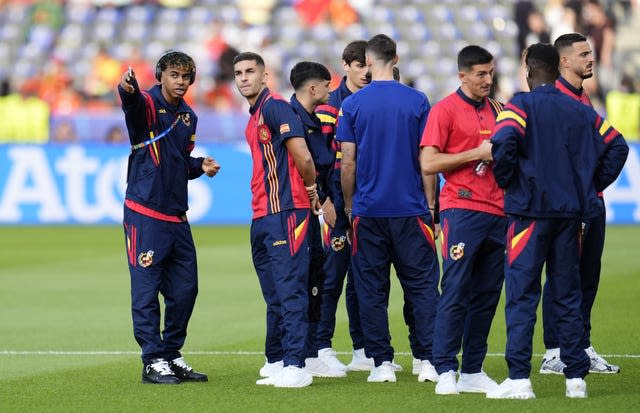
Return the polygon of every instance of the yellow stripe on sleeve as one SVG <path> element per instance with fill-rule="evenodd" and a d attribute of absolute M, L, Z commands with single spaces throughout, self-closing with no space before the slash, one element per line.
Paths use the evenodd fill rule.
<path fill-rule="evenodd" d="M 327 114 L 320 113 L 316 113 L 317 117 L 319 118 L 322 123 L 329 123 L 334 124 L 336 123 L 336 119 L 334 116 Z"/>
<path fill-rule="evenodd" d="M 611 126 L 611 124 L 605 119 L 603 119 L 603 122 L 599 130 L 600 135 L 602 135 L 604 136 L 607 131 Z"/>
<path fill-rule="evenodd" d="M 512 119 L 514 120 L 524 128 L 526 128 L 526 122 L 521 116 L 514 112 L 509 110 L 502 110 L 496 119 L 496 122 L 507 119 Z"/>

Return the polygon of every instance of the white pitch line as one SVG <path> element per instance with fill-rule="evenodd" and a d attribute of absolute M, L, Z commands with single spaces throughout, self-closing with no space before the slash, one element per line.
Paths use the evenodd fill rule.
<path fill-rule="evenodd" d="M 104 356 L 135 355 L 139 355 L 140 351 L 73 351 L 51 350 L 35 350 L 31 351 L 11 350 L 0 350 L 0 356 L 15 356 L 24 355 L 29 356 L 33 355 L 74 356 L 80 355 L 93 356 Z M 263 355 L 264 353 L 260 351 L 184 351 L 183 353 L 189 355 L 247 355 L 251 356 L 258 355 Z M 640 358 L 640 354 L 601 354 L 602 357 L 614 358 L 633 359 Z M 504 357 L 504 353 L 487 353 L 487 357 Z M 396 355 L 407 356 L 411 356 L 410 352 L 397 352 Z M 351 355 L 351 352 L 336 352 L 340 355 Z M 540 357 L 544 354 L 532 354 L 536 357 Z"/>

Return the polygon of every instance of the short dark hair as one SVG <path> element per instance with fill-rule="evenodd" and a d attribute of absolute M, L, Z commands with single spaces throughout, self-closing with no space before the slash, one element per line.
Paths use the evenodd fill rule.
<path fill-rule="evenodd" d="M 331 81 L 331 75 L 328 69 L 323 65 L 319 63 L 307 61 L 303 61 L 295 64 L 290 73 L 290 82 L 294 89 L 297 90 L 306 84 L 309 80 L 320 80 Z"/>
<path fill-rule="evenodd" d="M 252 52 L 242 52 L 235 56 L 233 60 L 233 65 L 237 64 L 238 62 L 245 61 L 255 61 L 259 66 L 264 67 L 265 67 L 265 63 L 263 59 L 259 54 Z"/>
<path fill-rule="evenodd" d="M 537 43 L 528 47 L 525 51 L 525 64 L 531 68 L 531 70 L 537 73 L 546 75 L 548 77 L 557 78 L 559 74 L 559 53 L 553 45 L 545 43 Z"/>
<path fill-rule="evenodd" d="M 400 81 L 400 72 L 398 67 L 396 66 L 394 66 L 393 69 L 393 76 L 394 80 L 399 81 Z"/>
<path fill-rule="evenodd" d="M 342 56 L 342 60 L 349 66 L 354 60 L 364 65 L 366 63 L 365 52 L 368 43 L 364 40 L 356 40 L 358 41 L 353 41 L 347 45 L 343 51 Z"/>
<path fill-rule="evenodd" d="M 372 53 L 379 59 L 387 63 L 393 60 L 396 56 L 396 45 L 395 41 L 388 36 L 384 34 L 379 34 L 372 37 L 367 43 L 366 52 Z"/>
<path fill-rule="evenodd" d="M 554 41 L 554 46 L 559 53 L 564 49 L 568 47 L 572 47 L 574 43 L 582 42 L 586 42 L 587 38 L 583 35 L 579 33 L 568 33 L 560 36 Z"/>
<path fill-rule="evenodd" d="M 460 71 L 466 71 L 471 70 L 474 65 L 483 64 L 487 64 L 493 61 L 493 55 L 487 50 L 479 46 L 475 45 L 469 45 L 460 50 L 457 57 L 458 69 Z"/>

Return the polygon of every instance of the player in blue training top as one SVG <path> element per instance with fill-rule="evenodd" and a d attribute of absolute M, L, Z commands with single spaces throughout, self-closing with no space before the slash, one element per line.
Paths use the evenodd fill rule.
<path fill-rule="evenodd" d="M 393 67 L 398 61 L 395 41 L 380 33 L 367 42 L 366 59 L 372 75 L 371 84 L 344 100 L 339 114 L 336 138 L 342 144 L 341 179 L 346 214 L 353 223 L 352 265 L 357 267 L 355 284 L 360 310 L 360 317 L 365 340 L 365 354 L 374 359 L 375 366 L 367 379 L 371 382 L 396 382 L 395 370 L 392 364 L 394 352 L 390 342 L 387 308 L 389 296 L 390 264 L 394 265 L 406 298 L 412 303 L 417 345 L 412 356 L 426 361 L 431 359 L 433 325 L 438 294 L 437 286 L 439 275 L 432 216 L 427 205 L 433 206 L 435 201 L 435 176 L 422 176 L 419 163 L 419 143 L 430 107 L 427 97 L 422 93 L 393 80 Z M 428 369 L 432 378 L 437 380 L 437 374 L 431 363 L 423 363 L 421 375 Z"/>
<path fill-rule="evenodd" d="M 124 227 L 129 268 L 131 279 L 132 313 L 135 337 L 142 350 L 143 371 L 142 378 L 144 382 L 174 384 L 182 380 L 207 381 L 207 376 L 196 372 L 185 362 L 180 353 L 186 338 L 188 322 L 193 310 L 198 289 L 196 253 L 187 216 L 187 180 L 196 178 L 205 173 L 212 178 L 221 167 L 211 158 L 194 158 L 190 154 L 195 144 L 197 117 L 183 99 L 195 77 L 196 70 L 194 62 L 187 54 L 170 50 L 160 58 L 156 67 L 156 78 L 159 83 L 147 91 L 141 91 L 132 70 L 124 73 L 118 88 L 132 148 L 128 169 L 124 214 Z M 160 331 L 160 314 L 159 293 L 163 295 L 165 302 L 164 331 Z"/>
<path fill-rule="evenodd" d="M 508 221 L 505 275 L 507 344 L 505 353 L 510 375 L 496 390 L 487 393 L 488 398 L 534 399 L 530 378 L 533 334 L 541 291 L 541 273 L 544 263 L 556 319 L 561 361 L 565 364 L 566 396 L 572 398 L 588 397 L 584 377 L 589 373 L 590 361 L 581 344 L 584 328 L 580 310 L 581 292 L 579 267 L 581 221 L 601 213 L 602 204 L 597 195 L 615 180 L 622 169 L 628 153 L 628 147 L 622 136 L 592 109 L 565 95 L 553 86 L 558 75 L 559 57 L 553 45 L 538 43 L 529 47 L 525 53 L 527 79 L 531 92 L 515 95 L 498 116 L 491 151 L 495 164 L 493 169 L 497 184 L 505 190 L 505 210 Z M 492 144 L 485 141 L 482 146 L 488 148 Z"/>
<path fill-rule="evenodd" d="M 265 348 L 266 362 L 259 372 L 264 379 L 257 380 L 257 384 L 281 387 L 305 387 L 313 382 L 312 376 L 304 368 L 308 332 L 309 232 L 310 219 L 314 219 L 320 206 L 317 196 L 316 173 L 311 155 L 305 143 L 303 125 L 289 104 L 280 96 L 266 88 L 267 74 L 264 61 L 260 55 L 251 52 L 237 54 L 233 61 L 235 82 L 239 92 L 249 101 L 251 114 L 245 133 L 253 161 L 253 173 L 251 182 L 253 217 L 251 228 L 251 244 L 253 261 L 267 307 L 266 318 L 267 326 Z"/>

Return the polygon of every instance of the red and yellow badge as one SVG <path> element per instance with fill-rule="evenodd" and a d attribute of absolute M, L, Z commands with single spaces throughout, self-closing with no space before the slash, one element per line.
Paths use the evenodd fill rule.
<path fill-rule="evenodd" d="M 288 123 L 285 123 L 280 125 L 280 134 L 284 134 L 285 133 L 290 132 L 290 128 Z"/>
<path fill-rule="evenodd" d="M 339 237 L 333 237 L 331 240 L 331 247 L 335 252 L 342 250 L 345 246 L 347 239 L 345 235 L 343 235 Z"/>
<path fill-rule="evenodd" d="M 190 126 L 191 125 L 191 121 L 190 114 L 188 113 L 182 113 L 179 115 L 182 121 L 186 126 Z"/>
<path fill-rule="evenodd" d="M 258 126 L 258 139 L 259 139 L 261 143 L 266 144 L 270 142 L 271 140 L 271 133 L 267 125 L 265 124 L 261 124 L 263 125 Z"/>
<path fill-rule="evenodd" d="M 139 254 L 138 258 L 138 262 L 141 266 L 146 268 L 152 264 L 153 260 L 154 251 L 153 250 L 149 250 L 149 251 Z"/>
<path fill-rule="evenodd" d="M 452 260 L 456 261 L 460 259 L 464 256 L 464 251 L 465 243 L 461 242 L 459 243 L 451 246 L 449 253 L 450 256 Z"/>

